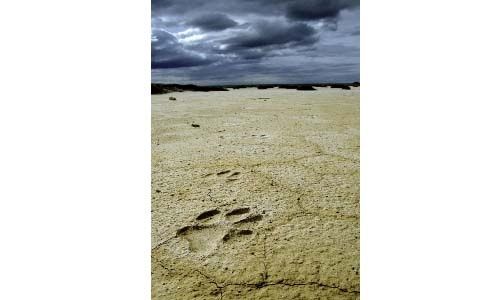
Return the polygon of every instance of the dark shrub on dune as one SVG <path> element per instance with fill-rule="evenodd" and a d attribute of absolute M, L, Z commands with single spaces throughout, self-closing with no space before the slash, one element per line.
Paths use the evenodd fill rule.
<path fill-rule="evenodd" d="M 151 87 L 151 94 L 161 94 L 165 93 L 164 87 L 163 89 L 161 86 L 154 84 L 152 84 Z"/>
<path fill-rule="evenodd" d="M 331 88 L 340 88 L 346 90 L 350 90 L 350 86 L 345 84 L 331 84 Z"/>
<path fill-rule="evenodd" d="M 211 86 L 196 86 L 196 88 L 194 88 L 190 91 L 201 91 L 205 92 L 216 91 L 227 91 L 229 90 L 223 87 Z"/>
<path fill-rule="evenodd" d="M 351 87 L 360 87 L 360 82 L 354 82 L 352 83 L 321 83 L 313 84 L 315 83 L 303 84 L 259 84 L 237 85 L 213 86 L 199 86 L 191 84 L 184 85 L 176 84 L 151 84 L 151 94 L 161 94 L 173 92 L 194 91 L 204 92 L 217 91 L 229 91 L 228 88 L 235 89 L 233 90 L 244 88 L 256 88 L 260 90 L 271 89 L 276 87 L 282 89 L 293 89 L 301 91 L 310 91 L 317 90 L 313 87 L 325 87 L 338 88 L 350 91 Z"/>
<path fill-rule="evenodd" d="M 317 90 L 311 85 L 301 85 L 303 86 L 298 86 L 297 85 L 296 90 L 304 91 L 308 91 Z"/>
<path fill-rule="evenodd" d="M 278 85 L 278 88 L 285 89 L 295 89 L 298 87 L 295 85 L 289 85 L 281 84 L 283 85 Z"/>
<path fill-rule="evenodd" d="M 280 84 L 282 85 L 277 85 L 278 88 L 285 89 L 293 89 L 303 91 L 309 91 L 316 90 L 313 85 L 304 85 L 286 84 Z"/>
<path fill-rule="evenodd" d="M 186 85 L 174 84 L 159 84 L 151 83 L 151 94 L 163 94 L 172 92 L 195 91 L 205 92 L 214 91 L 227 91 L 229 90 L 221 86 L 199 86 L 191 84 Z"/>

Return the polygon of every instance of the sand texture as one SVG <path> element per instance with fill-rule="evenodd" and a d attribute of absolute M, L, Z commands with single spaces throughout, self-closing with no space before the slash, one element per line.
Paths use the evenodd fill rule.
<path fill-rule="evenodd" d="M 315 91 L 302 91 L 279 89 L 258 90 L 253 87 L 225 92 L 186 92 L 152 96 L 152 299 L 359 299 L 359 87 L 348 90 L 321 88 Z"/>

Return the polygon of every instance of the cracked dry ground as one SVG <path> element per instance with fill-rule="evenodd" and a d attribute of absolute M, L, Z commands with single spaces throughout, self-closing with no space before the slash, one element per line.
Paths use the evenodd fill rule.
<path fill-rule="evenodd" d="M 222 92 L 189 92 L 152 96 L 152 299 L 359 299 L 359 89 L 347 90 L 320 88 L 316 91 L 302 91 L 278 89 L 259 90 L 251 88 Z"/>

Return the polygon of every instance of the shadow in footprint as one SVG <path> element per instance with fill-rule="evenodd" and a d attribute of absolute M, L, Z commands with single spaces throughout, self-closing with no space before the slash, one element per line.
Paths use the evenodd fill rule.
<path fill-rule="evenodd" d="M 246 207 L 242 207 L 244 208 L 237 208 L 232 210 L 226 214 L 226 217 L 237 215 L 240 215 L 245 214 L 250 212 L 250 208 Z"/>
<path fill-rule="evenodd" d="M 251 223 L 260 221 L 264 218 L 263 217 L 262 215 L 251 215 L 247 217 L 234 223 L 234 224 L 238 224 Z"/>
<path fill-rule="evenodd" d="M 230 170 L 226 170 L 224 171 L 219 172 L 215 175 L 221 176 L 219 175 L 222 175 L 226 174 L 232 171 Z"/>
<path fill-rule="evenodd" d="M 242 215 L 248 214 L 250 212 L 250 208 L 246 207 L 242 207 L 244 208 L 237 208 L 230 211 L 225 215 L 227 220 L 231 221 L 233 222 L 242 218 Z"/>
<path fill-rule="evenodd" d="M 216 209 L 214 209 L 212 210 L 206 211 L 200 214 L 196 219 L 197 220 L 202 220 L 210 218 L 216 215 L 220 214 L 220 211 Z"/>

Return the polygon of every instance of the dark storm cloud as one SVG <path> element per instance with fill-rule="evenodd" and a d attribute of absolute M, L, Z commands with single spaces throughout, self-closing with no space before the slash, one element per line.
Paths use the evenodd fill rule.
<path fill-rule="evenodd" d="M 211 64 L 213 61 L 201 55 L 191 53 L 185 49 L 183 47 L 173 35 L 167 32 L 159 30 L 153 30 L 152 37 L 153 35 L 152 44 L 152 68 L 155 69 L 157 68 L 162 69 L 173 68 L 188 67 Z"/>
<path fill-rule="evenodd" d="M 287 9 L 286 14 L 288 18 L 293 20 L 308 21 L 324 19 L 328 19 L 333 20 L 337 18 L 340 11 L 356 5 L 356 1 L 345 1 L 339 0 L 335 1 L 327 0 L 309 0 L 307 1 L 294 1 L 288 5 Z"/>
<path fill-rule="evenodd" d="M 207 31 L 219 31 L 234 27 L 239 24 L 224 14 L 218 13 L 208 13 L 195 18 L 191 21 L 186 24 L 191 25 L 200 28 Z"/>
<path fill-rule="evenodd" d="M 314 44 L 318 39 L 316 36 L 316 30 L 312 27 L 306 24 L 294 24 L 290 25 L 274 22 L 261 21 L 255 24 L 253 29 L 244 33 L 222 41 L 222 44 L 227 45 L 227 50 L 237 50 L 249 48 L 262 48 L 270 46 L 294 46 Z"/>
<path fill-rule="evenodd" d="M 154 82 L 193 82 L 206 85 L 215 84 L 239 84 L 246 83 L 250 84 L 261 83 L 305 83 L 340 82 L 351 82 L 359 80 L 359 69 L 357 63 L 334 63 L 318 65 L 309 65 L 301 63 L 291 63 L 278 66 L 262 62 L 245 64 L 237 63 L 230 63 L 226 65 L 213 65 L 209 68 L 203 67 L 197 67 L 181 69 L 172 69 L 167 73 L 160 70 L 153 70 L 152 77 Z"/>
<path fill-rule="evenodd" d="M 152 0 L 152 11 L 153 15 L 174 14 L 172 15 L 206 12 L 221 12 L 238 15 L 245 14 L 271 15 L 275 16 L 282 15 L 289 13 L 292 18 L 296 17 L 303 20 L 307 19 L 310 20 L 329 17 L 337 14 L 342 9 L 355 7 L 359 6 L 359 0 L 209 0 Z M 325 11 L 328 13 L 321 13 Z"/>
<path fill-rule="evenodd" d="M 170 59 L 160 60 L 152 62 L 152 69 L 164 69 L 175 68 L 190 67 L 210 64 L 214 61 L 205 59 L 201 57 L 190 55 L 180 55 L 182 56 L 173 57 Z"/>
<path fill-rule="evenodd" d="M 214 83 L 235 80 L 245 80 L 258 82 L 292 80 L 307 81 L 330 77 L 359 79 L 359 47 L 359 0 L 189 0 L 152 0 L 152 56 L 153 80 L 168 80 L 206 82 Z"/>

